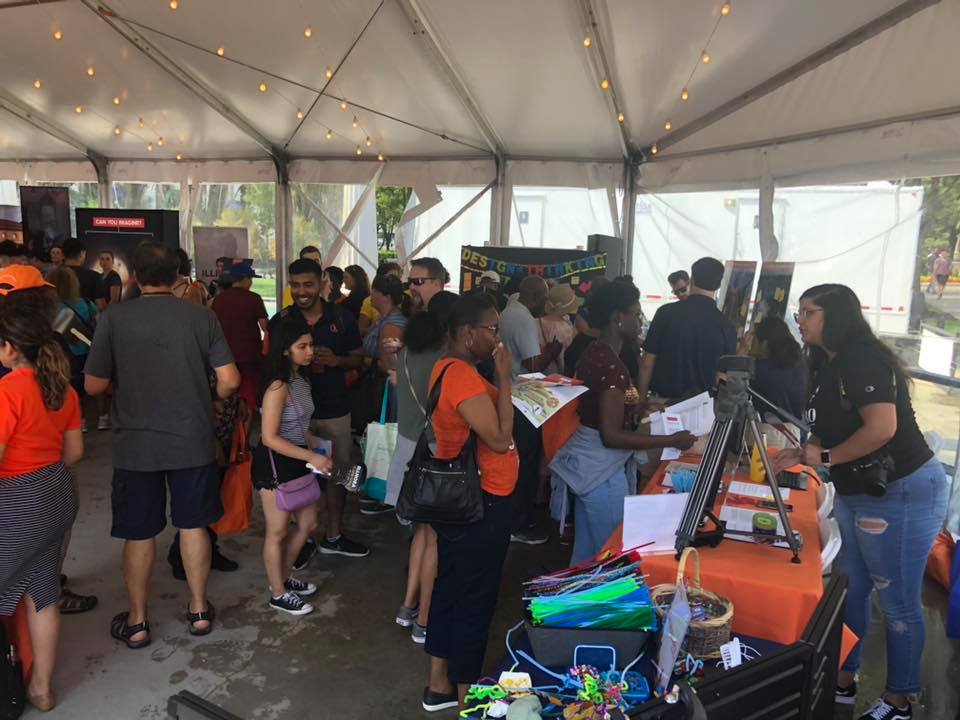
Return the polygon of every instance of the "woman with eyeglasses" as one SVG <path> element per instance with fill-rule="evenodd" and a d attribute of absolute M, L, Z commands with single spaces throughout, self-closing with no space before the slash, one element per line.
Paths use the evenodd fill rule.
<path fill-rule="evenodd" d="M 587 347 L 580 360 L 576 375 L 590 389 L 579 398 L 580 427 L 549 464 L 554 483 L 551 504 L 554 516 L 564 524 L 568 492 L 573 495 L 576 524 L 571 564 L 577 565 L 598 553 L 617 527 L 622 523 L 624 496 L 636 491 L 636 451 L 653 448 L 676 447 L 686 451 L 697 439 L 686 431 L 664 437 L 635 433 L 639 396 L 626 366 L 619 357 L 623 345 L 636 341 L 640 330 L 639 290 L 631 284 L 615 281 L 596 291 L 591 302 L 592 320 L 601 330 L 600 337 Z"/>
<path fill-rule="evenodd" d="M 926 560 L 946 513 L 947 487 L 943 466 L 933 456 L 918 427 L 910 397 L 910 381 L 898 357 L 874 335 L 862 314 L 860 301 L 850 288 L 833 283 L 810 288 L 802 296 L 796 317 L 807 354 L 810 376 L 806 417 L 813 435 L 801 449 L 780 451 L 774 458 L 775 471 L 798 463 L 827 468 L 838 493 L 834 507 L 843 542 L 835 567 L 849 576 L 849 587 L 844 621 L 861 639 L 840 670 L 835 701 L 852 705 L 856 700 L 856 679 L 869 626 L 873 593 L 875 589 L 886 625 L 887 676 L 885 690 L 860 720 L 910 720 L 913 714 L 908 696 L 921 690 L 920 675 L 925 632 L 921 600 L 921 586 Z"/>
<path fill-rule="evenodd" d="M 511 399 L 512 357 L 499 340 L 499 315 L 490 298 L 484 295 L 463 295 L 452 308 L 448 319 L 450 338 L 445 356 L 438 361 L 431 372 L 430 390 L 439 383 L 439 397 L 431 418 L 436 440 L 436 458 L 457 458 L 472 431 L 477 436 L 476 455 L 484 497 L 484 515 L 480 521 L 467 525 L 435 525 L 438 553 L 438 569 L 432 597 L 425 648 L 431 659 L 428 685 L 423 692 L 422 707 L 429 712 L 457 707 L 464 699 L 470 684 L 480 677 L 490 625 L 496 607 L 505 557 L 510 541 L 512 514 L 512 495 L 518 479 L 519 459 L 513 439 L 513 407 Z M 477 363 L 493 358 L 497 387 L 484 380 L 476 370 Z"/>

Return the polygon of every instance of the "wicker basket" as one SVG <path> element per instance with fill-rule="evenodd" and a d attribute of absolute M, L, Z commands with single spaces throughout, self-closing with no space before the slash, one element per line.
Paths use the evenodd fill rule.
<path fill-rule="evenodd" d="M 651 598 L 662 624 L 665 619 L 677 587 L 683 578 L 688 557 L 693 556 L 694 560 L 693 576 L 687 585 L 687 593 L 690 604 L 707 604 L 717 611 L 716 615 L 705 620 L 692 620 L 681 651 L 697 658 L 710 659 L 720 658 L 720 646 L 730 641 L 734 607 L 731 601 L 702 588 L 700 581 L 700 565 L 699 554 L 695 548 L 689 547 L 683 551 L 678 567 L 676 583 L 659 585 L 651 588 Z"/>

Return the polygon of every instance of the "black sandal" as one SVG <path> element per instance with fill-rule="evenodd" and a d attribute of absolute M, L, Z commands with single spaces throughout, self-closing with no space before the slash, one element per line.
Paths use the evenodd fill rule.
<path fill-rule="evenodd" d="M 126 623 L 129 617 L 129 612 L 121 612 L 113 617 L 110 628 L 110 632 L 112 637 L 125 643 L 129 649 L 139 649 L 147 646 L 151 643 L 149 623 L 145 620 L 137 625 L 130 626 Z M 147 633 L 145 638 L 138 641 L 133 641 L 131 637 L 141 632 Z"/>
<path fill-rule="evenodd" d="M 186 617 L 190 634 L 196 636 L 205 636 L 212 632 L 216 612 L 214 606 L 207 600 L 207 610 L 194 613 L 190 611 L 189 602 L 187 608 Z M 195 623 L 206 620 L 208 624 L 206 628 L 201 629 L 195 628 Z"/>
<path fill-rule="evenodd" d="M 59 602 L 60 614 L 75 614 L 89 611 L 96 607 L 98 600 L 97 596 L 91 595 L 80 595 L 73 592 L 66 588 L 63 588 Z"/>

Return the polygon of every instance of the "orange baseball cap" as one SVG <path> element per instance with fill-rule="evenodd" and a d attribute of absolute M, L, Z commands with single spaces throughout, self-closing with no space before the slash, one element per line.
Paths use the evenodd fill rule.
<path fill-rule="evenodd" d="M 5 295 L 10 292 L 35 288 L 48 287 L 55 287 L 54 285 L 44 280 L 42 275 L 37 268 L 27 265 L 10 265 L 0 269 L 0 295 Z"/>

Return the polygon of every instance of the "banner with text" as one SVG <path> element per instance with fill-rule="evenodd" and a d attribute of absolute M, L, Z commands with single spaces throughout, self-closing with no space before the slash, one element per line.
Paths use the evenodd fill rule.
<path fill-rule="evenodd" d="M 225 257 L 234 260 L 249 259 L 248 231 L 246 227 L 216 227 L 198 226 L 193 228 L 195 255 L 195 278 L 208 285 L 219 277 L 217 262 L 218 258 Z"/>
<path fill-rule="evenodd" d="M 587 295 L 594 279 L 604 276 L 606 272 L 607 254 L 575 250 L 536 248 L 462 246 L 460 292 L 468 292 L 476 288 L 482 272 L 493 270 L 501 276 L 501 285 L 506 293 L 516 292 L 516 286 L 526 275 L 538 275 L 558 283 L 569 284 L 580 296 Z"/>

